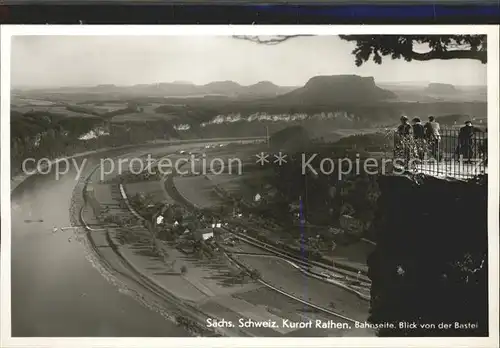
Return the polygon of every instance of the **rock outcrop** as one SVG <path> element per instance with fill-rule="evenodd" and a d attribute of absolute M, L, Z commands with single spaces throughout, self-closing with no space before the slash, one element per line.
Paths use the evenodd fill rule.
<path fill-rule="evenodd" d="M 384 101 L 396 98 L 396 95 L 392 92 L 381 88 L 376 85 L 373 77 L 363 77 L 355 75 L 336 75 L 332 76 L 317 76 L 312 78 L 306 83 L 304 87 L 297 89 L 278 98 L 283 102 L 288 102 L 294 104 L 309 104 L 330 105 L 355 102 L 360 103 Z"/>
<path fill-rule="evenodd" d="M 441 83 L 430 83 L 426 89 L 424 90 L 428 93 L 438 95 L 446 95 L 453 94 L 458 92 L 455 87 L 454 85 Z"/>
<path fill-rule="evenodd" d="M 369 275 L 372 281 L 370 321 L 374 323 L 395 322 L 396 329 L 384 329 L 379 331 L 379 336 L 488 336 L 488 263 L 487 212 L 488 198 L 487 177 L 466 181 L 438 179 L 433 177 L 411 176 L 383 176 L 379 178 L 380 196 L 378 200 L 378 209 L 373 225 L 378 248 L 368 259 Z M 417 328 L 399 328 L 398 322 L 417 323 Z M 455 323 L 476 326 L 457 330 Z M 440 323 L 452 324 L 447 328 L 439 327 Z M 422 328 L 420 324 L 436 325 L 430 328 Z"/>

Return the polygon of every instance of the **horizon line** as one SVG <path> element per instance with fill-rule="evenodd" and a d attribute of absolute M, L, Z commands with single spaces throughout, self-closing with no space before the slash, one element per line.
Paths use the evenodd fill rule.
<path fill-rule="evenodd" d="M 242 87 L 248 87 L 256 85 L 260 83 L 270 83 L 278 87 L 285 88 L 299 88 L 303 87 L 313 78 L 323 76 L 357 76 L 365 78 L 373 78 L 373 76 L 365 76 L 354 74 L 337 74 L 333 75 L 317 75 L 313 76 L 305 83 L 301 85 L 284 85 L 278 84 L 270 80 L 262 80 L 249 84 L 242 84 L 234 80 L 228 79 L 215 80 L 205 83 L 195 83 L 191 81 L 176 80 L 167 82 L 150 82 L 131 84 L 101 83 L 97 84 L 86 84 L 43 86 L 31 85 L 11 85 L 11 90 L 16 89 L 26 90 L 27 89 L 37 90 L 50 89 L 79 88 L 93 88 L 103 86 L 111 87 L 128 88 L 142 86 L 149 86 L 165 84 L 188 85 L 198 87 L 202 87 L 211 84 L 225 82 L 234 83 Z M 440 84 L 451 85 L 455 87 L 487 87 L 487 84 L 457 84 L 444 82 L 428 81 L 385 81 L 377 82 L 375 79 L 375 85 L 390 85 L 413 86 L 417 87 L 424 86 L 431 84 Z"/>

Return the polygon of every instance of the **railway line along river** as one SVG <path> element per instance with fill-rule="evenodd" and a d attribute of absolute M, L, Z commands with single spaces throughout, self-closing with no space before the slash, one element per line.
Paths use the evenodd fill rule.
<path fill-rule="evenodd" d="M 12 337 L 183 337 L 195 334 L 213 335 L 212 329 L 202 329 L 203 333 L 193 331 L 192 320 L 198 321 L 206 315 L 191 305 L 160 289 L 124 263 L 119 254 L 115 255 L 113 245 L 105 242 L 108 229 L 88 227 L 83 217 L 87 208 L 83 195 L 87 180 L 99 181 L 93 171 L 101 166 L 103 158 L 139 158 L 147 153 L 154 157 L 188 148 L 188 144 L 168 145 L 150 145 L 90 154 L 81 158 L 79 166 L 73 163 L 63 175 L 54 175 L 50 172 L 44 175 L 31 175 L 11 192 L 12 212 L 12 258 L 11 267 L 12 311 Z M 232 336 L 247 335 L 246 331 L 215 329 L 219 334 Z M 245 300 L 231 299 L 233 307 L 242 304 Z M 176 325 L 180 315 L 186 324 Z M 207 141 L 200 142 L 193 146 L 204 146 Z M 89 228 L 93 237 L 86 237 Z M 98 237 L 100 229 L 104 237 Z"/>

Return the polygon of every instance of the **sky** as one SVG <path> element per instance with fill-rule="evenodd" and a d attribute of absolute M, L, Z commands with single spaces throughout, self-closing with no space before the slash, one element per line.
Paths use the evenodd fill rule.
<path fill-rule="evenodd" d="M 281 86 L 303 86 L 312 76 L 323 75 L 356 74 L 362 76 L 374 76 L 376 83 L 448 83 L 456 85 L 486 85 L 486 66 L 477 61 L 469 60 L 428 61 L 424 62 L 384 59 L 382 66 L 369 61 L 359 68 L 355 66 L 352 53 L 355 43 L 342 41 L 338 36 L 298 37 L 276 45 L 264 45 L 223 36 L 19 36 L 12 39 L 11 82 L 14 87 L 47 87 L 82 86 L 104 84 L 127 85 L 182 81 L 188 81 L 197 84 L 229 80 L 248 85 L 263 81 L 270 81 Z"/>

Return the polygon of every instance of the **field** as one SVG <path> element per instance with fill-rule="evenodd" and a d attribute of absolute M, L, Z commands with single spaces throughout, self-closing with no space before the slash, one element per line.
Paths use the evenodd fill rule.
<path fill-rule="evenodd" d="M 134 112 L 115 116 L 111 119 L 113 123 L 119 123 L 140 122 L 152 121 L 163 120 L 174 120 L 175 116 L 168 115 L 148 112 L 144 111 L 145 112 Z"/>
<path fill-rule="evenodd" d="M 201 208 L 209 208 L 221 205 L 223 202 L 217 194 L 213 190 L 213 185 L 203 176 L 196 176 L 192 177 L 174 177 L 174 183 L 178 191 L 184 198 Z"/>
<path fill-rule="evenodd" d="M 113 112 L 127 107 L 127 103 L 80 103 L 77 105 L 83 107 L 87 108 L 92 109 L 100 113 L 104 113 Z"/>
<path fill-rule="evenodd" d="M 141 193 L 147 195 L 151 195 L 152 201 L 158 202 L 175 203 L 169 196 L 167 196 L 162 187 L 162 181 L 150 181 L 148 182 L 144 182 L 125 184 L 125 189 L 129 197 L 132 197 L 137 194 Z"/>
<path fill-rule="evenodd" d="M 322 307 L 328 308 L 359 321 L 367 320 L 369 303 L 342 289 L 327 283 L 305 275 L 286 262 L 272 257 L 238 255 L 238 259 L 247 265 L 258 270 L 261 274 L 263 280 L 293 295 Z"/>
<path fill-rule="evenodd" d="M 48 107 L 53 105 L 57 103 L 50 101 L 38 99 L 24 98 L 17 98 L 13 97 L 13 102 L 17 102 L 15 103 L 19 105 L 34 106 L 44 106 Z"/>
<path fill-rule="evenodd" d="M 21 113 L 36 112 L 46 112 L 66 117 L 96 118 L 96 116 L 88 113 L 78 112 L 68 110 L 65 106 L 48 106 L 28 105 L 24 105 L 20 106 L 16 105 L 12 105 L 11 108 L 12 111 L 16 111 Z"/>
<path fill-rule="evenodd" d="M 129 106 L 129 102 L 102 102 L 98 101 L 94 102 L 83 102 L 76 100 L 65 100 L 65 98 L 60 98 L 58 102 L 42 98 L 38 99 L 32 98 L 22 98 L 13 96 L 11 110 L 22 113 L 33 112 L 48 112 L 68 117 L 95 117 L 92 113 L 102 115 L 124 109 Z M 134 122 L 154 121 L 161 120 L 171 120 L 178 116 L 174 113 L 157 113 L 155 109 L 164 104 L 154 103 L 146 103 L 140 106 L 141 112 L 132 112 L 125 114 L 114 116 L 111 121 L 117 123 Z M 82 109 L 82 111 L 69 111 L 67 107 L 78 109 Z M 84 109 L 88 110 L 87 114 Z"/>

